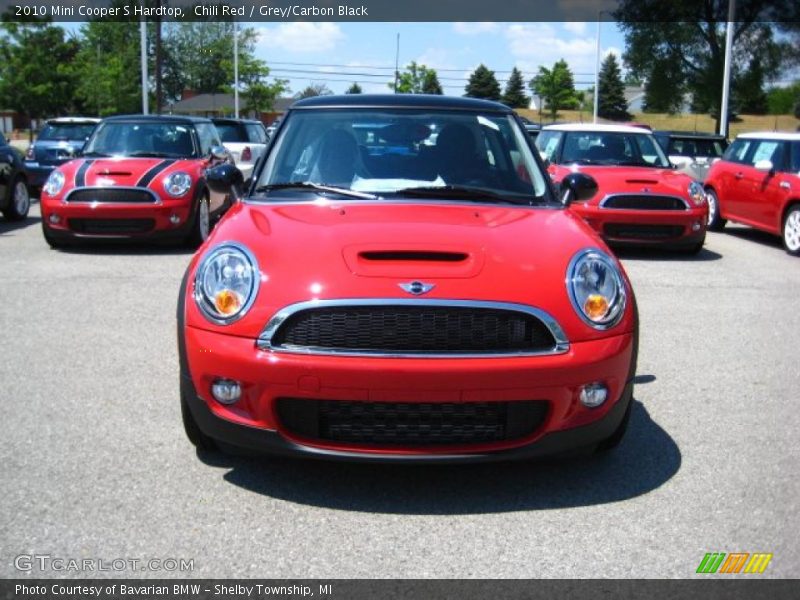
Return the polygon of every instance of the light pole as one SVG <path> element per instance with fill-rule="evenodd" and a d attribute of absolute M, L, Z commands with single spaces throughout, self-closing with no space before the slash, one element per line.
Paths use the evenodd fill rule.
<path fill-rule="evenodd" d="M 234 53 L 234 100 L 235 118 L 239 119 L 239 61 L 238 38 L 238 23 L 234 21 L 233 41 Z"/>
<path fill-rule="evenodd" d="M 601 18 L 603 11 L 599 11 L 598 15 L 596 37 L 596 59 L 595 82 L 593 98 L 593 123 L 597 123 L 598 119 L 599 103 L 599 82 L 600 62 L 601 44 L 600 40 L 601 32 Z"/>
<path fill-rule="evenodd" d="M 727 136 L 730 88 L 731 65 L 732 55 L 732 47 L 734 31 L 735 0 L 729 0 L 725 47 L 722 99 L 720 113 L 720 125 L 719 134 Z"/>
<path fill-rule="evenodd" d="M 149 93 L 148 86 L 147 50 L 147 39 L 146 22 L 143 16 L 140 22 L 140 49 L 141 69 L 142 91 L 142 113 L 145 115 L 149 113 L 148 106 L 149 105 L 148 98 Z"/>

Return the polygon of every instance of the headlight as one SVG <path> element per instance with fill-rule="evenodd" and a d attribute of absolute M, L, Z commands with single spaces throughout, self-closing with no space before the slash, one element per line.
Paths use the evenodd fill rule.
<path fill-rule="evenodd" d="M 194 297 L 196 304 L 207 319 L 221 325 L 227 325 L 241 318 L 249 309 L 256 297 L 259 283 L 259 272 L 257 263 L 253 255 L 244 246 L 228 242 L 217 247 L 206 255 L 196 273 Z"/>
<path fill-rule="evenodd" d="M 573 307 L 581 318 L 592 327 L 603 330 L 612 327 L 618 323 L 624 313 L 626 302 L 626 293 L 622 276 L 614 260 L 598 249 L 587 249 L 581 251 L 573 257 L 568 268 L 567 277 L 567 288 Z"/>
<path fill-rule="evenodd" d="M 693 180 L 689 185 L 688 190 L 688 194 L 693 203 L 698 206 L 701 206 L 706 203 L 706 197 L 705 192 L 701 184 Z"/>
<path fill-rule="evenodd" d="M 163 183 L 164 189 L 170 196 L 177 197 L 183 196 L 188 192 L 192 185 L 192 180 L 190 175 L 184 172 L 179 171 L 168 175 L 164 178 Z"/>
<path fill-rule="evenodd" d="M 59 170 L 55 170 L 51 172 L 42 188 L 45 193 L 51 196 L 54 196 L 61 192 L 65 183 L 65 178 L 63 173 Z"/>

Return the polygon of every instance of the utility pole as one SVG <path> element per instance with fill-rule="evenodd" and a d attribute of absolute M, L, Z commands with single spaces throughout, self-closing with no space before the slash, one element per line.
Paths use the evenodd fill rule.
<path fill-rule="evenodd" d="M 146 22 L 143 16 L 140 22 L 140 48 L 141 70 L 142 104 L 142 113 L 146 115 L 149 114 L 148 101 L 149 90 L 148 89 L 148 77 L 147 54 L 147 37 Z"/>
<path fill-rule="evenodd" d="M 160 16 L 155 17 L 155 81 L 156 89 L 155 93 L 156 97 L 156 113 L 161 115 L 162 109 L 162 20 Z M 161 5 L 162 0 L 159 0 L 159 8 Z"/>
<path fill-rule="evenodd" d="M 233 27 L 234 25 L 233 36 L 234 60 L 234 102 L 235 118 L 238 119 L 240 114 L 239 95 L 239 61 L 238 38 L 238 23 L 234 20 Z"/>
<path fill-rule="evenodd" d="M 722 99 L 720 113 L 720 126 L 719 131 L 720 135 L 728 136 L 728 119 L 730 95 L 730 84 L 732 53 L 732 49 L 734 30 L 735 6 L 735 0 L 728 0 L 728 15 L 726 33 Z"/>
<path fill-rule="evenodd" d="M 599 101 L 599 83 L 601 44 L 601 18 L 603 11 L 599 11 L 598 13 L 596 39 L 596 60 L 595 83 L 593 98 L 593 123 L 598 123 Z"/>
<path fill-rule="evenodd" d="M 396 94 L 397 92 L 399 76 L 399 53 L 400 39 L 400 35 L 401 34 L 397 33 L 396 42 L 396 64 L 394 86 L 394 93 Z"/>

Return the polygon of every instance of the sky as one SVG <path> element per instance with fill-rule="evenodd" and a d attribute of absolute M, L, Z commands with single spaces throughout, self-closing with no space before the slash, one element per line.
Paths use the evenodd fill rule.
<path fill-rule="evenodd" d="M 271 24 L 254 24 L 259 34 L 256 56 L 266 61 L 274 76 L 289 80 L 292 92 L 297 93 L 312 82 L 325 83 L 333 92 L 344 92 L 353 81 L 358 81 L 365 93 L 389 92 L 387 83 L 393 80 L 397 37 L 400 33 L 400 68 L 412 61 L 437 69 L 445 94 L 462 95 L 469 75 L 481 62 L 494 71 L 502 86 L 514 65 L 522 71 L 527 82 L 535 75 L 541 65 L 550 67 L 561 58 L 566 60 L 573 72 L 578 90 L 593 85 L 596 53 L 596 23 L 565 22 L 555 23 L 333 23 L 287 22 Z M 612 53 L 620 55 L 624 46 L 623 36 L 613 22 L 601 25 L 601 55 Z"/>

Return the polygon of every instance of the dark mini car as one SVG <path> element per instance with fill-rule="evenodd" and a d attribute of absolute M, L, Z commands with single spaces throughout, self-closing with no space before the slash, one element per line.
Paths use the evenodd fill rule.
<path fill-rule="evenodd" d="M 25 166 L 29 179 L 29 185 L 37 190 L 42 186 L 53 169 L 75 158 L 80 152 L 100 121 L 98 118 L 80 117 L 61 117 L 47 120 L 44 126 L 33 143 L 28 149 L 25 155 Z"/>
<path fill-rule="evenodd" d="M 800 255 L 800 133 L 756 132 L 739 135 L 727 150 L 722 159 L 713 165 L 705 183 L 709 206 L 709 230 L 721 231 L 729 219 L 782 237 L 784 248 L 790 255 Z"/>
<path fill-rule="evenodd" d="M 208 168 L 229 160 L 229 154 L 221 145 L 216 128 L 209 119 L 189 117 L 132 115 L 107 118 L 98 126 L 85 146 L 81 156 L 55 169 L 44 184 L 41 196 L 42 224 L 45 240 L 54 247 L 82 238 L 158 238 L 197 244 L 205 240 L 214 221 L 231 205 L 231 194 L 211 190 L 206 183 L 205 174 Z"/>
<path fill-rule="evenodd" d="M 8 143 L 5 137 L 0 132 L 0 211 L 7 220 L 20 220 L 25 218 L 28 214 L 30 206 L 30 198 L 27 178 L 22 158 L 19 151 Z"/>
<path fill-rule="evenodd" d="M 586 448 L 610 449 L 621 441 L 630 415 L 637 348 L 637 319 L 633 291 L 621 265 L 597 235 L 561 201 L 587 198 L 597 190 L 591 176 L 572 174 L 557 193 L 518 120 L 507 106 L 482 100 L 419 95 L 350 95 L 311 98 L 294 103 L 245 197 L 228 212 L 188 266 L 179 295 L 178 326 L 182 415 L 188 439 L 202 450 L 230 446 L 324 458 L 428 462 L 528 458 Z M 224 191 L 242 178 L 231 164 L 208 170 L 209 186 Z"/>
<path fill-rule="evenodd" d="M 722 156 L 728 146 L 728 141 L 724 136 L 704 133 L 672 131 L 655 131 L 654 135 L 671 162 L 680 171 L 690 176 L 698 182 L 703 182 L 707 176 L 712 164 Z"/>

